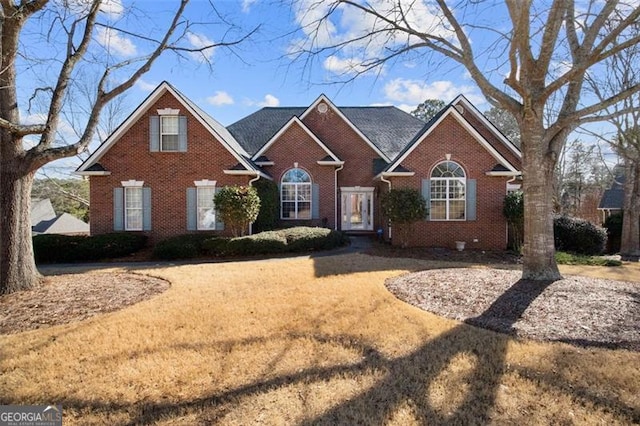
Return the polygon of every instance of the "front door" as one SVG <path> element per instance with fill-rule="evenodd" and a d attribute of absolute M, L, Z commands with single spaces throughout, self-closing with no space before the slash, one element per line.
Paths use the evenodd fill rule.
<path fill-rule="evenodd" d="M 357 230 L 373 230 L 373 188 L 361 188 L 356 187 L 352 188 L 341 188 L 342 198 L 342 231 Z"/>

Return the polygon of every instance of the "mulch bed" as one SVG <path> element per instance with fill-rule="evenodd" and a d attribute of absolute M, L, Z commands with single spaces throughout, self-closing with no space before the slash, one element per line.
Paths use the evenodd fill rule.
<path fill-rule="evenodd" d="M 530 281 L 520 280 L 521 271 L 493 269 L 459 268 L 431 270 L 408 274 L 386 280 L 386 286 L 399 299 L 430 312 L 477 326 L 516 336 L 547 341 L 560 341 L 587 347 L 599 347 L 640 351 L 640 283 L 635 283 L 575 276 L 543 285 Z"/>
<path fill-rule="evenodd" d="M 69 274 L 45 277 L 42 285 L 33 289 L 0 296 L 0 334 L 9 334 L 87 319 L 101 313 L 111 312 L 147 299 L 168 289 L 170 283 L 161 279 L 130 273 L 114 272 L 116 273 L 95 273 Z"/>

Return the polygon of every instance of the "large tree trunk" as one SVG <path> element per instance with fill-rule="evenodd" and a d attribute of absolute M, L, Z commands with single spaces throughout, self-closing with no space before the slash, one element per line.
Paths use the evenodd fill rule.
<path fill-rule="evenodd" d="M 523 135 L 523 173 L 524 207 L 523 279 L 546 281 L 552 281 L 562 279 L 556 263 L 553 224 L 553 216 L 554 174 L 555 162 L 553 156 L 543 149 L 541 132 L 537 131 L 535 127 L 542 129 L 542 125 L 538 126 L 533 123 Z"/>
<path fill-rule="evenodd" d="M 625 172 L 625 182 L 623 188 L 624 193 L 623 212 L 623 219 L 621 240 L 620 253 L 623 260 L 639 261 L 640 257 L 640 162 L 629 159 L 625 159 L 626 163 Z"/>
<path fill-rule="evenodd" d="M 12 162 L 3 160 L 0 172 L 0 234 L 2 238 L 0 249 L 0 294 L 7 294 L 15 291 L 29 289 L 39 284 L 41 277 L 36 268 L 34 259 L 31 230 L 31 208 L 30 197 L 34 173 L 29 173 L 25 176 L 20 174 L 20 168 L 15 166 L 17 161 Z"/>

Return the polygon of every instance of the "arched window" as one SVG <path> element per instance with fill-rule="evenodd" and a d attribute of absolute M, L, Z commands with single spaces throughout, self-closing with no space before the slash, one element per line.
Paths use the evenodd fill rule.
<path fill-rule="evenodd" d="M 299 168 L 294 168 L 287 171 L 283 176 L 281 182 L 281 219 L 311 219 L 311 213 L 312 191 L 310 175 L 305 171 Z"/>
<path fill-rule="evenodd" d="M 466 220 L 466 193 L 467 183 L 465 173 L 460 165 L 451 161 L 447 161 L 437 164 L 431 173 L 430 209 L 429 214 L 431 220 Z"/>

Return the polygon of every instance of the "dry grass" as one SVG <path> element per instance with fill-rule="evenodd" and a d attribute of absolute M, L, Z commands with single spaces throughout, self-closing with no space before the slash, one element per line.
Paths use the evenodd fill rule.
<path fill-rule="evenodd" d="M 567 345 L 521 341 L 429 314 L 395 299 L 384 287 L 386 277 L 440 265 L 420 260 L 390 259 L 351 254 L 342 256 L 176 266 L 148 269 L 143 272 L 169 280 L 173 287 L 159 296 L 123 310 L 76 323 L 0 337 L 0 403 L 60 403 L 64 405 L 65 424 L 211 424 L 422 424 L 464 423 L 469 424 L 628 424 L 640 421 L 640 352 L 578 349 Z M 640 268 L 624 266 L 624 278 L 638 280 Z M 583 274 L 598 274 L 597 269 L 580 267 Z"/>

